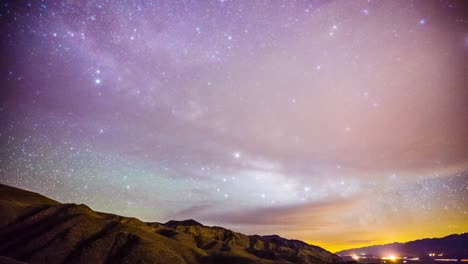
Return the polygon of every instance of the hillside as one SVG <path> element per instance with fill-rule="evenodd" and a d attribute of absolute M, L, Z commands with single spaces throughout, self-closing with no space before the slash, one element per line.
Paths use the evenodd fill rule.
<path fill-rule="evenodd" d="M 313 246 L 297 240 L 289 240 L 276 236 L 248 236 L 220 227 L 207 227 L 193 220 L 179 221 L 170 221 L 166 223 L 146 223 L 137 219 L 93 211 L 87 205 L 63 204 L 38 194 L 3 185 L 0 185 L 0 263 L 19 263 L 15 261 L 30 263 L 181 263 L 248 263 L 257 264 L 303 263 L 340 263 L 339 257 L 319 247 Z"/>

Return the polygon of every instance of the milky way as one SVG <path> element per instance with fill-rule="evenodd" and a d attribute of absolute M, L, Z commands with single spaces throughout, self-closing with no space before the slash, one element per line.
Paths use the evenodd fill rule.
<path fill-rule="evenodd" d="M 277 234 L 318 244 L 331 250 L 364 245 L 468 232 L 468 7 L 464 1 L 208 1 L 0 1 L 1 64 L 0 69 L 0 182 L 38 192 L 63 202 L 85 203 L 94 209 L 155 221 L 192 218 L 210 225 L 221 225 L 244 233 Z"/>

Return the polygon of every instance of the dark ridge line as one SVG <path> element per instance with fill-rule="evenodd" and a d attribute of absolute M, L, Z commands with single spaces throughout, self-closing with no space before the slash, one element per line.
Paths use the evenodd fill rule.
<path fill-rule="evenodd" d="M 202 249 L 203 241 L 203 237 L 200 235 L 198 235 L 194 236 L 196 235 L 193 236 L 196 243 L 197 248 L 198 248 Z M 184 232 L 182 233 L 186 234 L 191 235 L 188 233 Z"/>
<path fill-rule="evenodd" d="M 202 247 L 201 247 L 197 245 L 198 248 L 205 250 L 209 250 L 211 249 L 219 243 L 219 241 L 214 240 L 212 241 L 211 242 L 207 244 Z"/>
<path fill-rule="evenodd" d="M 123 237 L 123 233 L 119 233 L 117 234 L 116 234 L 112 242 L 112 246 L 111 246 L 109 251 L 107 253 L 103 262 L 104 263 L 108 263 L 112 264 L 112 262 L 110 262 L 110 257 L 112 253 L 113 252 L 114 252 L 116 248 L 120 248 L 121 246 L 118 245 L 119 240 L 122 235 Z M 127 236 L 126 233 L 125 236 Z"/>
<path fill-rule="evenodd" d="M 18 231 L 21 231 L 33 224 L 37 224 L 38 222 L 42 222 L 45 218 L 52 216 L 56 216 L 61 212 L 71 207 L 71 205 L 62 205 L 58 206 L 52 206 L 45 208 L 42 210 L 38 211 L 27 218 L 22 219 L 22 222 L 16 221 L 10 225 L 8 229 L 3 227 L 0 231 L 0 235 L 4 236 L 9 234 L 10 233 Z M 31 223 L 31 218 L 36 217 L 37 215 L 38 217 L 37 222 L 35 223 Z M 48 213 L 47 210 L 51 210 L 52 212 Z M 39 216 L 41 213 L 45 213 L 41 216 Z M 56 209 L 56 211 L 52 211 L 52 210 Z"/>
<path fill-rule="evenodd" d="M 2 249 L 0 249 L 0 253 L 1 253 L 3 249 L 5 253 L 5 251 L 8 252 L 13 246 L 13 248 L 27 241 L 29 242 L 46 233 L 53 229 L 53 227 L 59 227 L 59 226 L 64 224 L 75 218 L 77 218 L 81 216 L 79 215 L 70 215 L 54 221 L 41 221 L 40 227 L 36 229 L 32 228 L 35 226 L 31 225 L 28 229 L 32 229 L 31 233 L 23 233 L 23 235 L 18 237 L 19 238 L 12 239 L 12 242 L 10 242 L 6 243 L 6 247 Z M 46 224 L 42 223 L 46 222 Z"/>
<path fill-rule="evenodd" d="M 14 225 L 19 224 L 24 221 L 31 217 L 44 211 L 51 207 L 53 207 L 53 205 L 45 205 L 37 208 L 33 208 L 32 211 L 27 213 L 23 215 L 18 217 L 11 222 L 4 226 L 0 228 L 0 233 L 5 229 L 6 229 Z"/>
<path fill-rule="evenodd" d="M 0 245 L 0 253 L 5 252 L 5 249 L 9 249 L 13 245 L 17 245 L 22 239 L 31 240 L 31 236 L 36 236 L 42 232 L 46 229 L 50 229 L 50 227 L 64 220 L 59 217 L 59 215 L 73 206 L 74 205 L 66 205 L 61 208 L 52 214 L 46 215 L 40 220 L 35 223 L 27 223 L 27 221 L 21 223 L 16 226 L 12 226 L 12 230 L 3 230 L 7 232 L 3 235 L 0 231 L 0 242 L 3 242 Z M 54 222 L 49 219 L 55 217 L 56 215 L 58 219 L 54 219 Z M 14 234 L 19 231 L 20 235 Z"/>
<path fill-rule="evenodd" d="M 31 249 L 30 252 L 26 252 L 18 257 L 18 260 L 26 262 L 32 258 L 35 254 L 41 250 L 45 249 L 53 243 L 61 238 L 63 240 L 64 237 L 71 231 L 72 227 L 71 227 L 59 232 L 48 241 L 41 246 L 34 248 L 36 249 Z"/>
<path fill-rule="evenodd" d="M 61 263 L 70 263 L 71 259 L 75 258 L 73 257 L 78 257 L 88 245 L 98 240 L 108 234 L 116 227 L 119 225 L 119 221 L 114 221 L 120 217 L 116 217 L 116 218 L 109 220 L 109 223 L 105 225 L 102 229 L 93 234 L 87 238 L 82 240 L 78 242 L 75 249 L 74 249 L 65 257 L 63 262 Z"/>
<path fill-rule="evenodd" d="M 132 234 L 125 234 L 126 239 L 124 244 L 118 248 L 118 250 L 111 252 L 107 259 L 105 263 L 109 263 L 109 264 L 113 263 L 122 262 L 126 255 L 127 257 L 133 249 L 138 243 L 141 239 L 137 236 Z"/>
<path fill-rule="evenodd" d="M 157 233 L 163 236 L 174 240 L 174 238 L 173 237 L 177 235 L 180 232 L 178 232 L 173 229 L 169 229 L 169 228 L 166 230 L 161 230 L 157 231 Z"/>

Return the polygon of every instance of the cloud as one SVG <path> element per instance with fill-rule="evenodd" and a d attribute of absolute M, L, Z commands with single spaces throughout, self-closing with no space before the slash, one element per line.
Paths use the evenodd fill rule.
<path fill-rule="evenodd" d="M 200 214 L 198 213 L 206 211 L 214 207 L 211 205 L 206 204 L 202 204 L 200 205 L 194 205 L 176 212 L 176 213 L 170 216 L 177 221 L 179 219 L 182 220 L 190 218 L 197 218 L 193 216 Z"/>
<path fill-rule="evenodd" d="M 202 220 L 223 224 L 248 225 L 271 225 L 294 226 L 301 226 L 301 228 L 318 228 L 333 224 L 337 220 L 332 218 L 340 211 L 346 210 L 356 206 L 362 200 L 360 196 L 355 196 L 346 199 L 342 198 L 330 200 L 310 202 L 306 202 L 298 204 L 268 207 L 260 207 L 234 211 L 224 211 L 211 213 L 204 211 L 200 211 Z"/>

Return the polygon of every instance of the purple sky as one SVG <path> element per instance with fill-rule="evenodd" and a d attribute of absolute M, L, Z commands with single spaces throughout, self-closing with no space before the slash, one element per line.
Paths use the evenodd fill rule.
<path fill-rule="evenodd" d="M 137 217 L 148 221 L 193 218 L 207 224 L 224 226 L 244 233 L 278 234 L 319 244 L 330 250 L 468 231 L 468 8 L 464 1 L 186 1 L 0 1 L 1 64 L 0 69 L 0 182 L 32 190 L 65 202 L 86 203 L 94 209 Z"/>

